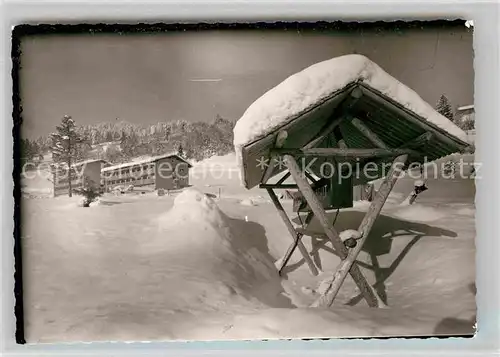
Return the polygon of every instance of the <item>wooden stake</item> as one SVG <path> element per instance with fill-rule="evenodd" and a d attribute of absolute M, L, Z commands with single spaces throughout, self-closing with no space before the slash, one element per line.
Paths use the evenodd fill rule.
<path fill-rule="evenodd" d="M 346 258 L 340 264 L 335 272 L 333 281 L 330 287 L 320 299 L 319 306 L 331 306 L 350 269 L 354 268 L 355 261 L 369 235 L 371 229 L 382 208 L 397 180 L 402 167 L 395 167 L 398 166 L 403 166 L 407 159 L 407 155 L 401 155 L 394 160 L 392 167 L 377 193 L 359 227 L 358 231 L 362 233 L 362 238 L 357 241 L 356 247 L 351 250 Z"/>
<path fill-rule="evenodd" d="M 310 183 L 314 185 L 318 182 L 317 181 L 309 172 L 305 171 L 305 174 L 307 178 L 312 182 Z"/>
<path fill-rule="evenodd" d="M 271 177 L 274 170 L 273 160 L 277 155 L 271 151 L 271 155 L 269 157 L 269 164 L 266 168 L 261 179 L 261 183 L 266 183 L 270 178 Z M 284 144 L 288 136 L 288 135 L 287 131 L 280 131 L 276 136 L 274 147 L 275 148 L 281 148 Z"/>
<path fill-rule="evenodd" d="M 277 184 L 261 184 L 260 183 L 259 188 L 264 189 L 296 189 L 299 187 L 295 184 L 281 184 L 275 183 Z"/>
<path fill-rule="evenodd" d="M 303 233 L 299 233 L 296 229 L 296 239 L 288 249 L 284 256 L 279 269 L 279 275 L 281 276 L 283 268 L 287 265 L 293 253 L 304 235 Z M 314 216 L 312 212 L 309 212 L 306 217 L 305 221 L 304 222 L 304 226 L 307 227 L 311 221 L 313 217 Z"/>
<path fill-rule="evenodd" d="M 290 173 L 288 171 L 283 177 L 279 179 L 279 181 L 275 184 L 279 185 L 283 183 L 284 181 L 290 177 Z"/>
<path fill-rule="evenodd" d="M 286 154 L 284 158 L 291 174 L 312 211 L 317 218 L 331 243 L 336 251 L 339 252 L 341 259 L 345 259 L 348 255 L 348 251 L 342 242 L 338 234 L 332 226 L 327 217 L 321 203 L 308 183 L 301 173 L 298 165 L 294 157 Z M 367 302 L 369 306 L 374 307 L 378 306 L 378 302 L 373 290 L 364 277 L 356 264 L 353 264 L 349 272 L 356 283 Z"/>
<path fill-rule="evenodd" d="M 308 253 L 306 248 L 303 244 L 293 226 L 284 209 L 276 195 L 272 189 L 268 188 L 267 190 L 280 216 L 288 230 L 292 239 L 293 239 L 294 243 L 296 242 L 297 246 L 309 268 L 311 272 L 314 276 L 317 276 L 319 272 L 313 262 Z"/>

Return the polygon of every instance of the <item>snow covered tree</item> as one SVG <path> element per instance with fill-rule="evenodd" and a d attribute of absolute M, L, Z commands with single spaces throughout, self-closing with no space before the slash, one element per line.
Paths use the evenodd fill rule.
<path fill-rule="evenodd" d="M 129 135 L 125 134 L 125 132 L 122 132 L 122 134 L 120 142 L 120 146 L 122 154 L 124 158 L 129 159 L 139 154 L 137 148 L 139 144 L 139 140 L 135 132 L 132 131 Z"/>
<path fill-rule="evenodd" d="M 178 148 L 177 149 L 177 155 L 181 156 L 179 157 L 184 157 L 185 155 L 184 150 L 182 144 L 179 144 Z"/>
<path fill-rule="evenodd" d="M 473 114 L 464 114 L 466 115 L 461 115 L 456 118 L 455 120 L 455 124 L 461 128 L 463 130 L 468 131 L 466 130 L 471 130 L 475 128 L 475 115 Z"/>
<path fill-rule="evenodd" d="M 101 196 L 102 196 L 102 193 L 98 184 L 93 181 L 89 179 L 86 179 L 82 188 L 76 189 L 75 188 L 75 193 L 84 197 L 82 204 L 83 207 L 89 207 L 91 203 L 95 201 Z"/>
<path fill-rule="evenodd" d="M 27 163 L 32 161 L 35 158 L 36 154 L 35 150 L 34 145 L 37 142 L 32 142 L 31 143 L 29 139 L 21 139 L 20 142 L 21 164 L 23 166 Z"/>
<path fill-rule="evenodd" d="M 68 182 L 69 182 L 68 193 L 69 197 L 72 197 L 72 170 L 70 170 L 72 164 L 80 159 L 82 154 L 81 145 L 86 141 L 76 132 L 74 120 L 70 116 L 66 115 L 62 118 L 61 124 L 56 127 L 56 132 L 51 134 L 52 142 L 51 153 L 52 151 L 52 158 L 55 163 L 62 163 L 66 164 L 69 173 Z"/>
<path fill-rule="evenodd" d="M 446 177 L 447 178 L 454 178 L 456 171 L 457 167 L 457 163 L 452 160 L 449 160 L 445 162 L 443 167 L 442 170 L 442 175 Z"/>
<path fill-rule="evenodd" d="M 122 159 L 122 153 L 118 147 L 115 145 L 111 144 L 107 146 L 102 155 L 105 160 L 110 162 L 113 163 L 117 163 L 121 161 Z"/>
<path fill-rule="evenodd" d="M 455 120 L 454 119 L 454 115 L 453 111 L 452 106 L 448 98 L 443 94 L 442 94 L 438 101 L 437 106 L 436 104 L 436 109 L 439 113 L 447 118 L 451 121 Z"/>

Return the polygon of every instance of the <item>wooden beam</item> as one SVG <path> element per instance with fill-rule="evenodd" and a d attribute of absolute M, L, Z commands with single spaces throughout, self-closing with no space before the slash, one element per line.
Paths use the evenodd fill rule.
<path fill-rule="evenodd" d="M 312 211 L 317 218 L 326 234 L 332 244 L 334 249 L 340 254 L 341 259 L 348 257 L 348 251 L 342 242 L 338 234 L 332 226 L 327 217 L 321 203 L 308 183 L 303 176 L 297 163 L 293 157 L 286 154 L 284 158 L 291 174 Z M 356 264 L 353 264 L 349 272 L 356 283 L 367 302 L 369 306 L 375 307 L 378 306 L 378 301 L 373 290 L 364 277 Z"/>
<path fill-rule="evenodd" d="M 288 263 L 293 253 L 298 246 L 299 243 L 304 235 L 305 234 L 300 232 L 296 229 L 295 228 L 296 234 L 296 239 L 294 243 L 290 246 L 284 256 L 279 268 L 278 274 L 281 276 L 283 269 Z M 312 212 L 308 212 L 308 213 L 304 222 L 304 227 L 307 227 L 310 223 L 314 215 Z"/>
<path fill-rule="evenodd" d="M 337 127 L 334 131 L 334 135 L 335 139 L 337 142 L 337 146 L 341 149 L 348 149 L 348 148 L 347 144 L 346 144 L 341 131 L 339 127 Z M 352 121 L 352 118 L 351 119 Z"/>
<path fill-rule="evenodd" d="M 408 149 L 412 150 L 417 149 L 422 146 L 427 144 L 432 141 L 435 135 L 430 132 L 425 132 L 427 133 L 422 134 L 417 137 L 398 147 L 398 149 Z M 388 161 L 382 160 L 376 160 L 374 161 L 370 161 L 363 165 L 363 171 L 365 171 L 367 165 L 373 165 L 374 162 L 377 167 L 380 165 L 384 165 Z M 421 153 L 414 152 L 413 156 L 419 157 Z"/>
<path fill-rule="evenodd" d="M 419 116 L 404 107 L 382 93 L 375 90 L 360 83 L 359 85 L 364 95 L 378 103 L 382 102 L 390 108 L 393 112 L 423 129 L 432 133 L 442 141 L 458 150 L 468 146 L 468 144 L 443 131 L 435 125 L 424 119 L 425 118 L 420 119 Z"/>
<path fill-rule="evenodd" d="M 351 121 L 352 125 L 358 130 L 375 145 L 380 148 L 384 149 L 388 149 L 389 148 L 382 139 L 363 123 L 360 119 L 354 117 Z"/>
<path fill-rule="evenodd" d="M 261 184 L 260 183 L 259 188 L 264 189 L 296 189 L 299 187 L 295 184 L 279 184 L 275 183 L 277 184 Z"/>
<path fill-rule="evenodd" d="M 348 121 L 352 119 L 352 117 L 349 113 L 359 100 L 363 94 L 359 87 L 354 87 L 347 98 L 340 104 L 339 109 L 334 112 L 339 114 L 340 116 L 334 119 L 329 123 L 320 131 L 319 135 L 302 147 L 305 149 L 316 147 L 318 145 L 329 135 L 344 121 Z"/>
<path fill-rule="evenodd" d="M 321 131 L 319 135 L 312 140 L 307 143 L 307 144 L 302 148 L 307 149 L 315 147 L 328 137 L 331 133 L 344 119 L 345 118 L 341 117 L 333 120 L 323 129 Z"/>
<path fill-rule="evenodd" d="M 290 177 L 290 173 L 288 171 L 283 177 L 279 179 L 279 181 L 275 184 L 280 185 L 284 182 L 284 181 Z"/>
<path fill-rule="evenodd" d="M 264 189 L 298 189 L 298 186 L 295 184 L 291 184 L 275 183 L 273 184 L 261 184 L 260 183 L 259 188 Z M 320 188 L 328 184 L 328 179 L 323 178 L 314 182 L 311 186 L 312 186 L 313 190 L 316 189 Z"/>
<path fill-rule="evenodd" d="M 276 156 L 277 155 L 272 152 L 271 153 L 268 159 L 269 159 L 269 163 L 265 170 L 261 179 L 261 183 L 266 183 L 270 178 L 271 177 L 274 170 L 273 160 Z M 282 131 L 278 132 L 275 139 L 274 148 L 281 148 L 284 144 L 288 136 L 288 135 L 287 131 Z"/>
<path fill-rule="evenodd" d="M 402 168 L 408 157 L 407 155 L 401 155 L 394 160 L 392 167 L 378 191 L 358 229 L 362 236 L 357 242 L 356 247 L 349 251 L 348 256 L 340 264 L 335 272 L 332 284 L 320 299 L 318 306 L 331 306 L 341 287 L 349 271 L 354 265 L 357 257 L 361 251 L 374 223 L 387 199 L 391 191 L 398 179 Z"/>
<path fill-rule="evenodd" d="M 297 233 L 294 228 L 292 223 L 288 217 L 284 209 L 276 195 L 272 189 L 268 187 L 267 191 L 271 198 L 271 199 L 275 206 L 281 219 L 282 219 L 286 227 L 289 232 L 290 236 L 296 244 L 311 272 L 315 277 L 319 273 L 314 263 L 310 257 L 308 252 L 306 248 L 300 240 Z"/>
<path fill-rule="evenodd" d="M 351 92 L 350 95 L 357 100 L 358 100 L 362 97 L 363 93 L 359 87 L 360 86 L 356 86 Z"/>
<path fill-rule="evenodd" d="M 307 171 L 305 171 L 305 174 L 308 179 L 311 180 L 312 184 L 316 184 L 317 182 L 317 180 Z"/>
<path fill-rule="evenodd" d="M 399 147 L 402 148 L 409 148 L 413 149 L 416 148 L 429 144 L 432 140 L 434 136 L 431 132 L 425 132 L 425 133 L 408 142 L 401 146 Z"/>
<path fill-rule="evenodd" d="M 370 149 L 355 149 L 333 148 L 315 148 L 307 149 L 288 148 L 284 149 L 276 149 L 272 150 L 274 154 L 278 155 L 299 156 L 334 157 L 344 159 L 369 158 L 399 156 L 404 154 L 413 155 L 418 155 L 418 152 L 408 149 L 382 149 L 378 148 Z"/>

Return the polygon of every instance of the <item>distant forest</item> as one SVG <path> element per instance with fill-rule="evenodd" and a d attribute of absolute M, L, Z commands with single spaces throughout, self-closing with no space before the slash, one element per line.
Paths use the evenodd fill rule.
<path fill-rule="evenodd" d="M 91 125 L 78 126 L 78 119 L 74 117 L 75 125 L 75 130 L 79 137 L 84 138 L 83 143 L 79 144 L 77 161 L 89 159 L 103 159 L 113 163 L 123 163 L 140 156 L 160 155 L 166 153 L 175 152 L 188 159 L 198 161 L 216 155 L 224 155 L 233 151 L 233 129 L 235 122 L 218 116 L 210 122 L 190 122 L 182 120 L 160 122 L 152 125 L 140 125 L 122 121 L 108 122 Z M 21 157 L 23 161 L 37 162 L 42 160 L 44 155 L 49 154 L 53 145 L 53 140 L 50 134 L 33 140 L 22 138 L 20 142 Z"/>

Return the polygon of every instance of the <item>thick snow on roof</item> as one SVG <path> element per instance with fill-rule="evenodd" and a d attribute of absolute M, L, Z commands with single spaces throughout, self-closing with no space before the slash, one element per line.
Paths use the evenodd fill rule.
<path fill-rule="evenodd" d="M 161 159 L 162 159 L 170 157 L 176 157 L 182 161 L 188 164 L 189 167 L 192 167 L 191 163 L 186 160 L 177 154 L 175 153 L 169 153 L 161 155 L 147 158 L 141 160 L 124 163 L 106 167 L 101 171 L 105 172 L 127 167 L 143 165 L 143 164 L 152 163 Z"/>
<path fill-rule="evenodd" d="M 74 167 L 78 167 L 84 165 L 90 164 L 91 163 L 98 162 L 107 163 L 107 161 L 102 159 L 89 159 L 87 160 L 86 160 L 74 163 L 70 166 Z M 62 162 L 60 163 L 53 163 L 50 165 L 55 166 L 56 166 L 60 168 L 64 168 L 67 167 L 67 163 Z"/>
<path fill-rule="evenodd" d="M 281 83 L 264 94 L 252 104 L 248 108 L 236 124 L 234 130 L 234 143 L 237 153 L 244 146 L 259 138 L 268 134 L 328 96 L 354 82 L 359 81 L 379 91 L 430 122 L 460 139 L 466 141 L 466 134 L 458 127 L 448 119 L 438 113 L 415 92 L 394 78 L 365 56 L 354 54 L 335 58 L 315 64 L 289 77 Z"/>
<path fill-rule="evenodd" d="M 458 111 L 462 111 L 467 110 L 474 109 L 474 105 L 465 105 L 467 106 L 462 106 L 457 108 Z"/>

